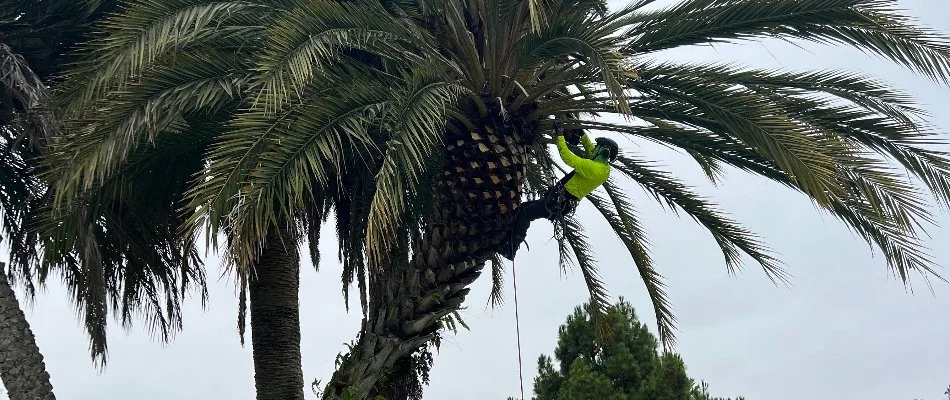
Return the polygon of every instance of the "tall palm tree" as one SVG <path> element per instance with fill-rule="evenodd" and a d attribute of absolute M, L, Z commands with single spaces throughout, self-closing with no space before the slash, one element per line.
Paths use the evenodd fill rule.
<path fill-rule="evenodd" d="M 10 252 L 10 263 L 1 281 L 3 324 L 0 373 L 12 399 L 53 398 L 49 377 L 32 333 L 9 282 L 24 284 L 28 298 L 35 296 L 35 284 L 44 285 L 54 275 L 62 278 L 83 318 L 89 336 L 91 356 L 101 366 L 106 362 L 107 348 L 106 328 L 109 316 L 113 315 L 129 328 L 135 315 L 144 317 L 152 329 L 166 339 L 180 327 L 179 299 L 192 282 L 204 288 L 202 270 L 179 263 L 180 268 L 142 268 L 142 263 L 159 254 L 177 254 L 179 247 L 170 248 L 154 240 L 157 235 L 132 234 L 130 240 L 97 246 L 97 238 L 121 237 L 128 228 L 152 233 L 154 226 L 141 224 L 147 214 L 119 215 L 101 210 L 85 209 L 89 222 L 84 225 L 61 225 L 78 229 L 82 239 L 69 242 L 60 239 L 43 221 L 48 218 L 52 199 L 42 178 L 47 172 L 41 161 L 59 133 L 60 126 L 50 86 L 57 82 L 57 75 L 69 61 L 72 47 L 88 33 L 93 23 L 118 5 L 113 0 L 60 0 L 46 1 L 2 0 L 0 4 L 0 16 L 3 26 L 0 38 L 0 196 L 3 240 Z M 78 261 L 95 257 L 101 269 L 81 268 Z M 160 227 L 161 220 L 151 220 L 155 225 Z"/>
<path fill-rule="evenodd" d="M 300 398 L 296 267 L 298 239 L 307 236 L 314 247 L 319 225 L 331 211 L 336 215 L 344 288 L 357 283 L 365 318 L 357 343 L 342 360 L 324 394 L 327 398 L 396 392 L 391 385 L 405 385 L 407 359 L 438 334 L 443 318 L 457 310 L 511 224 L 523 197 L 546 190 L 560 166 L 552 160 L 547 133 L 556 121 L 575 128 L 657 142 L 688 152 L 713 180 L 729 165 L 770 179 L 806 195 L 883 251 L 891 267 L 908 285 L 911 271 L 933 276 L 932 262 L 918 244 L 919 224 L 929 222 L 926 191 L 942 204 L 950 203 L 950 159 L 926 146 L 940 141 L 911 97 L 874 78 L 846 71 L 782 71 L 663 61 L 654 53 L 683 46 L 774 37 L 849 46 L 882 56 L 944 84 L 950 76 L 950 53 L 945 36 L 915 25 L 896 10 L 894 0 L 686 0 L 668 8 L 649 8 L 650 0 L 639 0 L 614 13 L 597 0 L 401 0 L 342 2 L 304 0 L 236 1 L 173 0 L 135 3 L 103 27 L 111 34 L 89 44 L 90 59 L 74 71 L 69 110 L 82 124 L 65 139 L 54 162 L 70 172 L 58 183 L 66 200 L 115 177 L 137 153 L 148 159 L 163 140 L 191 140 L 205 133 L 208 141 L 190 184 L 179 187 L 188 239 L 207 226 L 210 239 L 224 234 L 228 259 L 250 290 L 252 331 L 273 336 L 254 338 L 258 398 Z M 644 231 L 623 188 L 633 183 L 653 194 L 661 203 L 691 216 L 712 234 L 732 271 L 745 253 L 761 264 L 770 278 L 783 281 L 787 274 L 762 242 L 671 174 L 638 157 L 623 154 L 614 165 L 615 177 L 589 200 L 627 248 L 652 300 L 663 343 L 673 344 L 673 319 L 660 275 L 653 269 Z M 580 223 L 569 216 L 559 223 L 561 260 L 580 264 L 597 310 L 607 306 L 606 296 Z M 609 114 L 626 118 L 627 124 L 599 119 Z"/>
<path fill-rule="evenodd" d="M 935 277 L 931 261 L 916 241 L 920 225 L 930 220 L 927 195 L 946 205 L 950 199 L 950 158 L 926 146 L 942 142 L 909 96 L 874 78 L 846 71 L 781 71 L 665 61 L 653 55 L 660 50 L 712 42 L 777 37 L 849 46 L 882 56 L 944 84 L 950 76 L 950 50 L 946 36 L 914 25 L 885 0 L 689 0 L 668 8 L 648 9 L 646 0 L 611 13 L 601 1 L 491 1 L 439 0 L 347 3 L 300 2 L 277 18 L 258 63 L 254 102 L 235 119 L 235 130 L 217 143 L 211 155 L 210 176 L 196 193 L 194 207 L 204 206 L 236 232 L 230 245 L 236 258 L 253 259 L 273 222 L 306 208 L 309 200 L 343 176 L 352 151 L 374 172 L 370 193 L 349 206 L 364 208 L 365 225 L 351 218 L 348 232 L 363 244 L 345 256 L 366 261 L 369 298 L 359 341 L 342 360 L 325 393 L 327 398 L 372 394 L 398 361 L 413 353 L 438 331 L 440 318 L 458 309 L 497 243 L 505 236 L 524 194 L 546 190 L 556 169 L 545 135 L 555 121 L 576 128 L 659 142 L 688 152 L 713 180 L 727 165 L 768 178 L 804 194 L 883 251 L 891 267 L 908 285 L 911 271 Z M 673 344 L 673 319 L 661 279 L 650 259 L 643 228 L 622 188 L 629 182 L 644 187 L 662 203 L 689 215 L 711 232 L 732 271 L 747 254 L 776 282 L 788 278 L 780 263 L 754 234 L 732 221 L 678 179 L 641 158 L 624 155 L 613 165 L 619 175 L 589 199 L 627 248 L 652 300 L 662 341 Z M 606 307 L 605 294 L 580 223 L 569 216 L 560 222 L 562 262 L 578 261 L 598 309 Z M 600 118 L 612 114 L 630 122 L 614 123 Z M 915 177 L 922 185 L 910 184 L 905 175 Z"/>
<path fill-rule="evenodd" d="M 84 211 L 106 204 L 108 222 L 93 225 L 102 228 L 92 247 L 126 249 L 109 265 L 118 269 L 131 262 L 144 271 L 180 266 L 181 271 L 191 271 L 200 234 L 184 231 L 194 211 L 187 211 L 188 194 L 205 176 L 208 148 L 230 128 L 226 123 L 243 103 L 257 49 L 270 18 L 286 4 L 271 2 L 173 0 L 164 2 L 129 2 L 127 9 L 109 16 L 94 37 L 81 46 L 79 59 L 67 72 L 58 99 L 66 118 L 65 129 L 46 162 L 51 171 L 46 177 L 54 187 L 54 206 L 44 227 L 64 244 L 55 248 L 54 260 L 72 261 L 71 268 L 99 268 L 97 259 L 74 251 L 88 241 L 82 230 L 97 214 Z M 318 234 L 322 209 L 317 205 L 303 218 L 288 218 L 265 234 L 269 239 L 257 258 L 237 268 L 240 293 L 239 331 L 243 345 L 245 315 L 249 307 L 257 395 L 259 399 L 302 399 L 304 386 L 301 364 L 298 293 L 299 277 L 299 243 L 302 236 Z M 130 229 L 117 232 L 110 226 L 121 222 Z M 148 244 L 158 244 L 162 251 L 153 253 Z M 215 231 L 206 240 L 218 241 Z M 152 257 L 144 257 L 142 252 L 151 252 Z M 151 229 L 157 222 L 160 230 Z"/>

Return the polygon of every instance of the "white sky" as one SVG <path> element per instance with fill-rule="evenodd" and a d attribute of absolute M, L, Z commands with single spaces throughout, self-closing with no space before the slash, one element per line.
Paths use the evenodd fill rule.
<path fill-rule="evenodd" d="M 692 377 L 710 382 L 712 393 L 725 396 L 745 395 L 751 400 L 852 399 L 875 400 L 939 399 L 950 382 L 950 322 L 946 317 L 950 301 L 950 286 L 935 283 L 935 294 L 929 293 L 921 280 L 915 279 L 916 294 L 907 293 L 886 268 L 882 258 L 836 220 L 818 212 L 805 198 L 760 179 L 734 173 L 717 189 L 707 183 L 695 165 L 681 155 L 644 147 L 624 149 L 659 161 L 720 204 L 733 217 L 762 236 L 779 253 L 793 275 L 793 288 L 776 287 L 751 263 L 736 277 L 729 277 L 713 240 L 690 220 L 667 213 L 635 187 L 631 192 L 652 238 L 654 259 L 665 277 L 679 320 L 678 348 Z M 111 330 L 109 364 L 100 375 L 89 360 L 84 332 L 61 287 L 53 286 L 26 312 L 47 361 L 57 396 L 62 399 L 254 399 L 251 347 L 240 347 L 236 331 L 236 299 L 231 281 L 211 281 L 211 305 L 202 312 L 196 299 L 187 303 L 183 331 L 168 347 L 150 339 L 139 324 L 130 331 Z M 512 296 L 501 309 L 486 309 L 490 278 L 487 272 L 474 286 L 464 315 L 473 330 L 445 339 L 425 398 L 466 400 L 501 399 L 519 394 Z M 530 391 L 538 354 L 553 352 L 558 325 L 588 294 L 578 271 L 560 275 L 550 223 L 536 222 L 529 236 L 530 252 L 522 248 L 518 264 L 526 390 Z M 770 42 L 767 47 L 761 44 L 688 50 L 662 56 L 796 69 L 847 68 L 873 73 L 917 95 L 935 116 L 939 127 L 950 127 L 943 100 L 949 92 L 888 63 L 856 52 L 810 46 L 808 51 Z M 331 230 L 323 236 L 326 262 L 316 274 L 308 263 L 303 267 L 301 297 L 305 380 L 329 378 L 335 356 L 358 330 L 359 312 L 344 313 Z M 652 310 L 625 251 L 586 204 L 578 213 L 588 226 L 610 294 L 631 300 L 642 318 L 654 328 Z M 928 25 L 950 33 L 950 3 L 934 0 L 908 0 L 901 3 Z M 950 260 L 950 214 L 942 212 L 927 244 L 944 268 Z M 209 259 L 210 277 L 218 276 L 218 262 Z"/>

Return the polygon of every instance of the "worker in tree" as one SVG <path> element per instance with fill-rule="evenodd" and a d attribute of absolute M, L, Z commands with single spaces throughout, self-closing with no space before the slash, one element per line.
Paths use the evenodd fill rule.
<path fill-rule="evenodd" d="M 573 212 L 580 200 L 608 180 L 611 167 L 609 163 L 616 159 L 619 149 L 616 142 L 607 138 L 596 138 L 596 144 L 592 143 L 584 131 L 579 129 L 569 129 L 566 134 L 560 124 L 555 124 L 556 143 L 561 159 L 573 170 L 548 190 L 544 196 L 540 199 L 523 203 L 520 207 L 515 223 L 508 238 L 499 245 L 498 253 L 512 261 L 518 248 L 525 239 L 531 222 L 541 217 L 553 221 Z M 567 143 L 574 145 L 583 144 L 586 158 L 577 156 L 568 148 Z"/>

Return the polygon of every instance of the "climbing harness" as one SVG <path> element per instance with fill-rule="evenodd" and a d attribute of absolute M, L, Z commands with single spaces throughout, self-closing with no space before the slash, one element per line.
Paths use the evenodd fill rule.
<path fill-rule="evenodd" d="M 575 172 L 571 172 L 559 181 L 555 183 L 553 174 L 548 174 L 549 190 L 556 190 L 556 196 L 545 195 L 545 208 L 548 213 L 548 218 L 552 223 L 554 230 L 554 238 L 558 241 L 563 240 L 563 229 L 565 218 L 573 215 L 576 210 L 576 207 L 579 200 L 568 198 L 566 190 L 564 186 Z"/>

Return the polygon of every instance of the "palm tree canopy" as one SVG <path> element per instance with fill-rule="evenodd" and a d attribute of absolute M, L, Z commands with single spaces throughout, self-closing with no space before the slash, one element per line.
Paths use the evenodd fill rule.
<path fill-rule="evenodd" d="M 262 2 L 177 0 L 138 3 L 103 26 L 110 34 L 88 44 L 91 56 L 73 72 L 68 108 L 85 124 L 63 141 L 55 162 L 72 171 L 60 182 L 66 193 L 89 191 L 120 175 L 135 153 L 152 151 L 155 140 L 193 139 L 201 134 L 196 124 L 211 115 L 229 120 L 208 146 L 206 165 L 192 171 L 193 190 L 184 195 L 189 238 L 206 226 L 212 235 L 228 231 L 229 257 L 240 272 L 260 251 L 266 231 L 278 220 L 297 220 L 312 233 L 331 211 L 336 212 L 345 287 L 384 275 L 387 267 L 404 262 L 425 227 L 421 220 L 431 196 L 428 182 L 439 172 L 447 132 L 478 132 L 485 120 L 500 118 L 530 145 L 526 185 L 530 192 L 545 191 L 560 165 L 553 160 L 545 134 L 556 121 L 575 128 L 659 143 L 688 152 L 712 179 L 729 166 L 769 179 L 802 193 L 883 251 L 892 269 L 908 284 L 911 271 L 936 277 L 932 261 L 916 240 L 924 224 L 931 222 L 928 197 L 950 206 L 950 157 L 928 146 L 944 142 L 911 97 L 878 78 L 847 71 L 785 71 L 716 63 L 687 63 L 663 60 L 660 50 L 719 42 L 751 41 L 771 37 L 858 48 L 945 84 L 950 80 L 950 43 L 946 35 L 920 27 L 898 11 L 894 0 L 686 0 L 665 8 L 648 7 L 652 0 L 638 0 L 613 13 L 599 0 L 524 1 L 408 0 L 344 2 L 301 0 L 275 0 Z M 650 294 L 663 342 L 672 344 L 674 317 L 660 276 L 651 262 L 648 241 L 626 190 L 641 186 L 662 204 L 690 216 L 713 235 L 731 272 L 748 255 L 775 281 L 787 280 L 787 272 L 760 239 L 653 161 L 626 152 L 614 163 L 615 175 L 603 190 L 588 197 L 627 249 Z M 580 264 L 596 306 L 607 307 L 606 294 L 580 222 L 569 217 L 562 221 L 561 260 Z"/>
<path fill-rule="evenodd" d="M 128 329 L 137 315 L 145 320 L 148 328 L 166 340 L 181 326 L 179 304 L 187 289 L 195 284 L 203 297 L 204 281 L 203 270 L 191 267 L 199 263 L 195 247 L 182 246 L 177 238 L 180 225 L 165 209 L 174 209 L 172 185 L 188 173 L 189 163 L 178 163 L 181 173 L 163 170 L 166 181 L 151 179 L 157 162 L 171 163 L 166 152 L 141 163 L 141 156 L 133 156 L 119 179 L 99 186 L 98 191 L 86 193 L 69 208 L 53 209 L 49 178 L 56 171 L 44 160 L 62 137 L 57 89 L 63 71 L 74 59 L 76 45 L 86 40 L 101 18 L 118 9 L 118 0 L 43 0 L 39 1 L 3 0 L 0 4 L 0 17 L 3 27 L 0 37 L 0 105 L 0 208 L 11 259 L 9 275 L 26 286 L 29 295 L 35 295 L 35 283 L 44 284 L 53 276 L 61 277 L 89 334 L 91 357 L 101 365 L 105 363 L 107 350 L 106 327 L 110 314 Z"/>

